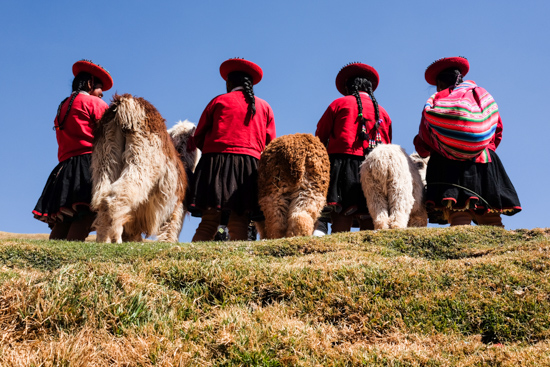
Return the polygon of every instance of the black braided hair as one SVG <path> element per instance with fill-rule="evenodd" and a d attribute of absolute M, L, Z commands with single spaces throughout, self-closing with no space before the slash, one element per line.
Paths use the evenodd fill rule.
<path fill-rule="evenodd" d="M 239 71 L 235 71 L 230 73 L 229 72 L 227 79 L 231 84 L 233 88 L 241 86 L 244 88 L 244 94 L 246 99 L 249 106 L 249 111 L 252 117 L 256 114 L 255 100 L 252 78 L 249 74 Z"/>
<path fill-rule="evenodd" d="M 58 122 L 58 126 L 54 125 L 54 130 L 63 130 L 64 125 L 67 118 L 71 109 L 74 100 L 80 91 L 84 91 L 89 92 L 88 82 L 91 81 L 94 85 L 94 77 L 90 74 L 85 72 L 81 72 L 73 79 L 72 86 L 72 92 L 67 110 L 61 122 L 59 122 L 59 119 L 62 106 L 66 101 L 69 97 L 65 98 L 58 107 L 56 118 Z"/>
<path fill-rule="evenodd" d="M 442 71 L 437 75 L 436 79 L 445 85 L 445 88 L 454 87 L 463 82 L 463 77 L 459 69 L 454 67 L 451 67 L 446 69 Z"/>
<path fill-rule="evenodd" d="M 360 133 L 360 137 L 364 140 L 368 140 L 368 134 L 366 131 L 366 120 L 362 113 L 363 109 L 359 91 L 363 91 L 367 93 L 370 97 L 375 111 L 375 129 L 378 129 L 379 123 L 379 109 L 377 101 L 373 93 L 371 80 L 363 77 L 356 77 L 354 78 L 350 78 L 346 83 L 349 92 L 356 98 L 358 109 L 358 116 L 364 128 Z"/>

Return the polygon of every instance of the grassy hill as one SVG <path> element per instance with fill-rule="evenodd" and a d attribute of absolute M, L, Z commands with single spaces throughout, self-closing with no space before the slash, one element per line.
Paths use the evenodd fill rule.
<path fill-rule="evenodd" d="M 0 239 L 0 366 L 352 366 L 356 365 L 381 366 L 550 366 L 550 229 L 508 231 L 490 227 L 464 227 L 354 232 L 317 238 L 298 238 L 256 242 L 206 243 L 169 245 L 151 242 L 120 245 L 22 239 Z"/>

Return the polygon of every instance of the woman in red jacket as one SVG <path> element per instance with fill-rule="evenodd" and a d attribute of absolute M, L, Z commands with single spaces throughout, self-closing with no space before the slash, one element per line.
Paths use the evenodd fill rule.
<path fill-rule="evenodd" d="M 391 120 L 386 111 L 379 105 L 373 93 L 379 82 L 379 75 L 373 67 L 360 63 L 351 63 L 342 68 L 336 78 L 336 86 L 339 92 L 344 95 L 331 103 L 319 121 L 317 127 L 316 134 L 327 147 L 331 165 L 331 174 L 329 190 L 327 197 L 327 204 L 331 210 L 332 229 L 333 233 L 350 230 L 354 219 L 358 219 L 360 229 L 374 229 L 372 220 L 368 214 L 367 203 L 362 191 L 359 173 L 359 168 L 369 151 L 379 144 L 391 144 L 392 134 Z"/>
<path fill-rule="evenodd" d="M 75 77 L 72 84 L 72 92 L 70 96 L 63 100 L 59 106 L 54 122 L 54 127 L 58 143 L 58 159 L 60 163 L 54 168 L 47 181 L 44 189 L 33 212 L 35 218 L 48 223 L 52 230 L 49 239 L 62 239 L 83 241 L 89 234 L 95 215 L 90 210 L 89 206 L 91 199 L 92 186 L 90 169 L 93 135 L 93 130 L 97 121 L 101 118 L 108 105 L 101 99 L 103 92 L 110 89 L 113 85 L 113 81 L 109 73 L 100 66 L 86 60 L 81 60 L 74 64 L 72 70 Z"/>
<path fill-rule="evenodd" d="M 252 215 L 259 213 L 257 190 L 257 170 L 259 158 L 266 145 L 276 137 L 275 124 L 272 110 L 268 103 L 254 95 L 253 86 L 262 79 L 263 71 L 259 66 L 247 60 L 235 58 L 227 60 L 220 65 L 220 73 L 226 84 L 227 93 L 215 97 L 206 107 L 199 121 L 194 137 L 195 144 L 203 153 L 194 174 L 194 183 L 189 204 L 191 213 L 202 218 L 192 241 L 210 241 L 214 238 L 218 226 L 222 221 L 222 216 L 230 215 L 226 222 L 231 240 L 248 240 L 248 226 Z"/>

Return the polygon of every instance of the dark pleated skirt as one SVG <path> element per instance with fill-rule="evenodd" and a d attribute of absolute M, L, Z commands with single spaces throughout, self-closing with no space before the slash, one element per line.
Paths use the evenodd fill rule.
<path fill-rule="evenodd" d="M 232 211 L 242 216 L 246 211 L 253 216 L 260 215 L 258 200 L 258 159 L 247 155 L 224 153 L 207 153 L 201 157 L 194 174 L 194 181 L 189 202 L 189 210 L 193 216 L 201 216 L 201 210 L 214 209 L 222 211 Z"/>
<path fill-rule="evenodd" d="M 367 203 L 361 187 L 360 176 L 360 166 L 365 158 L 362 156 L 357 156 L 345 154 L 330 154 L 330 182 L 327 197 L 327 205 L 337 212 L 346 215 L 368 215 Z"/>
<path fill-rule="evenodd" d="M 59 163 L 50 174 L 43 191 L 33 211 L 35 218 L 50 224 L 55 224 L 55 222 L 78 219 L 82 215 L 90 214 L 90 207 L 92 188 L 92 183 L 90 166 L 91 164 L 91 154 L 85 154 L 69 158 Z"/>
<path fill-rule="evenodd" d="M 499 157 L 494 151 L 490 151 L 491 163 L 477 163 L 470 161 L 460 161 L 448 159 L 438 154 L 433 153 L 428 163 L 426 181 L 427 179 L 427 191 L 426 202 L 429 212 L 430 222 L 443 224 L 447 222 L 443 217 L 443 209 L 447 208 L 451 210 L 472 210 L 480 214 L 488 212 L 494 212 L 512 216 L 522 210 L 521 205 L 515 189 L 505 170 Z"/>

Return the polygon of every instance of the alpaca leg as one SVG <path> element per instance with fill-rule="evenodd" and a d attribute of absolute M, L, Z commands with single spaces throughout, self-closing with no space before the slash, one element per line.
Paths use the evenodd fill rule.
<path fill-rule="evenodd" d="M 286 231 L 287 223 L 288 202 L 286 198 L 281 195 L 277 195 L 274 197 L 265 197 L 260 200 L 260 205 L 265 217 L 265 238 L 269 239 L 280 238 L 284 237 Z"/>
<path fill-rule="evenodd" d="M 368 191 L 366 197 L 368 209 L 370 215 L 374 224 L 374 229 L 385 229 L 389 228 L 389 206 L 386 198 L 383 193 L 378 190 L 373 186 L 372 189 Z"/>
<path fill-rule="evenodd" d="M 259 235 L 260 239 L 264 239 L 266 235 L 265 225 L 265 221 L 254 221 L 254 224 Z"/>
<path fill-rule="evenodd" d="M 122 234 L 124 230 L 124 226 L 126 222 L 130 219 L 130 214 L 131 208 L 127 206 L 121 206 L 120 203 L 112 199 L 108 204 L 108 209 L 109 215 L 111 219 L 111 225 L 109 229 L 108 235 L 112 242 L 118 243 L 122 243 Z"/>
<path fill-rule="evenodd" d="M 141 205 L 149 200 L 152 191 L 158 180 L 158 177 L 165 177 L 168 167 L 157 152 L 161 149 L 162 143 L 157 139 L 144 137 L 137 134 L 126 137 L 126 150 L 123 157 L 126 163 L 119 177 L 111 186 L 111 191 L 107 199 L 106 197 L 109 213 L 112 219 L 111 233 L 110 238 L 118 243 L 122 242 L 122 237 L 123 227 L 135 211 Z"/>
<path fill-rule="evenodd" d="M 413 208 L 413 210 L 409 218 L 408 227 L 426 227 L 427 225 L 427 219 L 428 221 L 426 209 L 423 207 L 419 209 L 417 208 Z"/>
<path fill-rule="evenodd" d="M 96 242 L 101 243 L 110 243 L 111 239 L 109 235 L 111 225 L 111 221 L 106 212 L 106 209 L 103 208 L 98 211 L 96 218 L 92 226 L 96 231 Z"/>
<path fill-rule="evenodd" d="M 162 242 L 169 242 L 174 243 L 178 242 L 180 232 L 182 228 L 184 211 L 183 203 L 178 203 L 174 209 L 174 210 L 166 222 L 162 224 L 159 230 L 158 240 Z"/>
<path fill-rule="evenodd" d="M 362 171 L 363 176 L 361 177 L 363 192 L 366 198 L 368 210 L 374 224 L 374 229 L 385 229 L 389 228 L 389 204 L 386 196 L 383 190 L 386 184 L 378 181 L 372 176 L 371 172 L 366 169 Z"/>
<path fill-rule="evenodd" d="M 325 196 L 317 194 L 311 190 L 306 190 L 298 192 L 298 194 L 291 202 L 289 208 L 288 225 L 285 237 L 302 236 L 311 236 L 315 228 L 315 222 L 319 216 L 326 202 Z"/>
<path fill-rule="evenodd" d="M 390 211 L 388 222 L 389 228 L 406 228 L 409 221 L 409 217 L 413 207 L 414 201 L 412 194 L 413 189 L 411 177 L 394 177 L 395 181 L 388 191 L 388 199 Z"/>
<path fill-rule="evenodd" d="M 315 221 L 311 214 L 306 211 L 298 211 L 290 214 L 288 221 L 288 227 L 284 237 L 307 236 L 313 235 Z"/>

